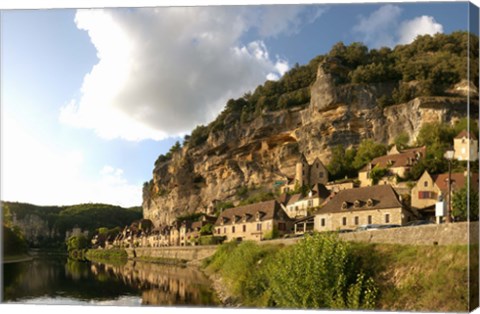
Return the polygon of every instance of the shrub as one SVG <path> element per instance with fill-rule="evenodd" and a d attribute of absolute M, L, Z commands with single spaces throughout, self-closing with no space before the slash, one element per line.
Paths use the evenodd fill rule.
<path fill-rule="evenodd" d="M 374 308 L 377 291 L 371 278 L 367 278 L 354 262 L 353 254 L 348 243 L 339 240 L 335 234 L 316 234 L 307 237 L 295 245 L 278 252 L 274 262 L 270 265 L 271 269 L 267 272 L 272 301 L 277 306 L 289 308 L 301 308 L 370 309 Z"/>

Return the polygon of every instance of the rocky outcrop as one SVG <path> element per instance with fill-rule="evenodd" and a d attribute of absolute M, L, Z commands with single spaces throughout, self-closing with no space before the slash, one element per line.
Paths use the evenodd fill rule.
<path fill-rule="evenodd" d="M 268 189 L 273 188 L 273 184 L 288 177 L 293 177 L 295 164 L 303 153 L 310 163 L 317 157 L 326 165 L 329 160 L 332 146 L 340 145 L 347 147 L 356 146 L 364 139 L 368 138 L 387 144 L 392 143 L 397 135 L 405 131 L 409 134 L 411 140 L 415 139 L 423 123 L 436 121 L 450 123 L 467 115 L 467 98 L 459 93 L 454 97 L 427 97 L 417 98 L 407 103 L 383 108 L 377 105 L 377 98 L 392 92 L 393 86 L 387 84 L 367 85 L 359 85 L 349 84 L 337 86 L 332 77 L 324 68 L 326 64 L 319 64 L 316 81 L 311 87 L 311 96 L 310 105 L 305 108 L 297 108 L 265 113 L 249 122 L 241 123 L 239 117 L 232 115 L 226 117 L 224 130 L 211 133 L 205 143 L 199 147 L 190 148 L 186 147 L 174 154 L 170 161 L 160 163 L 154 168 L 152 184 L 145 188 L 143 206 L 145 218 L 150 219 L 158 226 L 171 223 L 177 216 L 202 211 L 215 201 L 238 201 L 237 191 L 240 187 L 262 186 Z M 478 102 L 471 106 L 471 113 L 478 114 Z M 464 84 L 457 88 L 464 94 Z"/>

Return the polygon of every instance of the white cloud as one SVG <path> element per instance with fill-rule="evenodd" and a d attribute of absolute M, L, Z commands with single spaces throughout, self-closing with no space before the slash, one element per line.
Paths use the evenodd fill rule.
<path fill-rule="evenodd" d="M 282 33 L 298 30 L 301 25 L 301 15 L 308 16 L 308 23 L 320 16 L 319 10 L 309 11 L 299 6 L 273 6 L 261 9 L 242 7 L 182 7 L 115 10 L 78 10 L 74 21 L 79 29 L 87 31 L 97 51 L 99 61 L 84 78 L 80 99 L 73 99 L 60 110 L 60 121 L 73 126 L 94 129 L 99 136 L 107 139 L 120 138 L 131 140 L 153 139 L 158 140 L 171 136 L 183 135 L 197 125 L 207 123 L 221 111 L 228 98 L 239 96 L 261 83 L 269 76 L 281 77 L 289 67 L 286 60 L 276 61 L 270 58 L 267 48 L 261 38 L 246 44 L 240 43 L 244 35 L 252 29 L 262 36 L 275 36 Z"/>
<path fill-rule="evenodd" d="M 443 33 L 443 26 L 435 21 L 434 17 L 428 16 L 421 16 L 408 21 L 404 21 L 400 26 L 399 33 L 399 44 L 406 44 L 410 43 L 415 40 L 418 35 L 423 35 L 427 34 L 432 35 L 439 33 Z"/>
<path fill-rule="evenodd" d="M 98 171 L 98 175 L 91 177 L 85 177 L 85 158 L 83 152 L 78 150 L 64 150 L 48 143 L 35 134 L 21 126 L 20 122 L 11 117 L 3 116 L 2 121 L 2 200 L 27 202 L 39 205 L 67 205 L 80 203 L 95 202 L 114 204 L 124 206 L 140 206 L 142 201 L 141 183 L 133 184 L 127 181 L 122 170 L 107 165 Z"/>
<path fill-rule="evenodd" d="M 378 10 L 371 13 L 368 17 L 360 16 L 359 21 L 353 28 L 353 32 L 360 35 L 359 39 L 371 48 L 389 47 L 393 47 L 398 44 L 406 44 L 410 43 L 419 35 L 429 34 L 432 35 L 443 32 L 443 26 L 435 21 L 434 17 L 428 16 L 423 16 L 414 18 L 410 20 L 401 20 L 402 9 L 396 5 L 389 4 L 381 6 Z"/>

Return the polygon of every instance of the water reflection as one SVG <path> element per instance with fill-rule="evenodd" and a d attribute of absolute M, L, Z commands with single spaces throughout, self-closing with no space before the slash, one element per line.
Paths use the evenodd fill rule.
<path fill-rule="evenodd" d="M 142 304 L 147 305 L 215 305 L 219 303 L 215 296 L 208 280 L 198 269 L 190 267 L 169 266 L 160 264 L 148 263 L 138 263 L 130 261 L 122 266 L 115 266 L 93 263 L 90 270 L 100 278 L 103 276 L 114 276 L 120 279 L 127 285 L 138 288 L 141 292 L 142 300 Z"/>
<path fill-rule="evenodd" d="M 141 263 L 129 262 L 122 266 L 116 266 L 70 260 L 63 257 L 50 257 L 37 258 L 28 262 L 3 265 L 3 302 L 12 302 L 42 304 L 83 304 L 106 305 L 195 305 L 203 306 L 216 305 L 218 302 L 207 278 L 196 268 L 186 268 L 148 263 Z"/>

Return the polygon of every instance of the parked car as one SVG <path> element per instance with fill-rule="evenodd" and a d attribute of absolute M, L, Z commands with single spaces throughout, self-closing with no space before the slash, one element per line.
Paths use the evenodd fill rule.
<path fill-rule="evenodd" d="M 426 220 L 413 220 L 415 221 L 411 221 L 405 224 L 404 226 L 416 226 L 429 224 L 433 224 L 433 222 Z"/>

